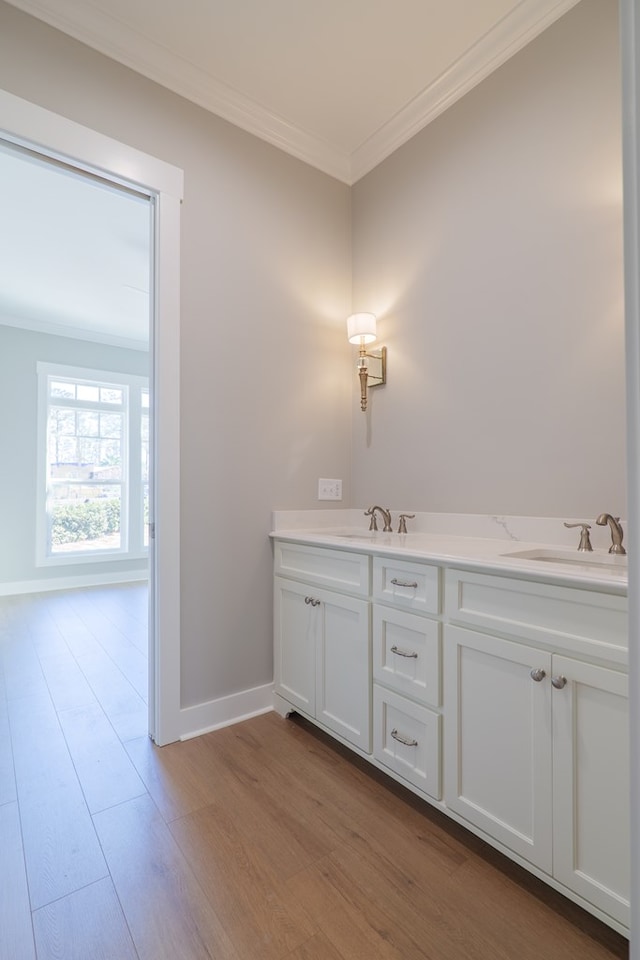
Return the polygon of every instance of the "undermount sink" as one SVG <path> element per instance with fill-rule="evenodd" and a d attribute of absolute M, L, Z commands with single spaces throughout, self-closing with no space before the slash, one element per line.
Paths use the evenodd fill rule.
<path fill-rule="evenodd" d="M 622 555 L 594 552 L 571 551 L 551 548 L 536 549 L 512 552 L 503 554 L 504 557 L 518 558 L 550 563 L 571 565 L 591 569 L 598 569 L 611 571 L 617 568 L 623 571 L 627 571 L 627 557 Z"/>
<path fill-rule="evenodd" d="M 371 539 L 375 537 L 378 531 L 363 531 L 358 533 L 337 533 L 332 535 L 342 539 Z"/>

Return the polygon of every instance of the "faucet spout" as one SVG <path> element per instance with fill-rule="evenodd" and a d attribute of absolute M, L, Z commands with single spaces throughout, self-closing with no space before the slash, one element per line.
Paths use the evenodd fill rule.
<path fill-rule="evenodd" d="M 608 513 L 601 513 L 596 520 L 597 524 L 603 526 L 608 523 L 610 528 L 612 540 L 612 544 L 609 549 L 609 553 L 621 555 L 626 555 L 626 550 L 622 544 L 623 536 L 623 530 L 620 521 L 620 517 L 614 517 Z"/>
<path fill-rule="evenodd" d="M 371 517 L 370 530 L 377 530 L 376 512 L 379 512 L 383 520 L 383 532 L 392 532 L 391 518 L 391 514 L 389 510 L 376 505 L 369 508 L 364 515 Z"/>

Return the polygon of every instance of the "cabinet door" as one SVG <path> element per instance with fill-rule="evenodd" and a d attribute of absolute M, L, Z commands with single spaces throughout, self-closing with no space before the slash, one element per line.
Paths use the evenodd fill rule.
<path fill-rule="evenodd" d="M 371 752 L 371 671 L 369 602 L 327 591 L 312 589 L 313 596 L 322 602 L 315 610 L 321 622 L 316 653 L 316 719 L 347 740 L 367 752 Z"/>
<path fill-rule="evenodd" d="M 552 704 L 553 726 L 554 850 L 554 877 L 611 916 L 629 926 L 629 724 L 626 675 L 614 670 L 553 656 L 553 676 L 566 678 L 567 682 L 561 689 L 553 689 Z"/>
<path fill-rule="evenodd" d="M 274 599 L 274 674 L 275 692 L 311 717 L 315 716 L 315 667 L 316 645 L 319 623 L 316 607 L 304 601 L 313 594 L 313 588 L 276 576 Z"/>
<path fill-rule="evenodd" d="M 520 644 L 447 625 L 444 640 L 445 728 L 445 799 L 447 806 L 509 848 L 550 874 L 552 865 L 552 788 L 550 655 Z M 544 670 L 544 677 L 538 681 L 532 679 L 531 670 Z"/>

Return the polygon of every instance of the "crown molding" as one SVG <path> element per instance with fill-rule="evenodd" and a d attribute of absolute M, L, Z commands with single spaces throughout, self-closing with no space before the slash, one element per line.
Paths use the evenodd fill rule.
<path fill-rule="evenodd" d="M 158 44 L 132 30 L 120 20 L 97 9 L 83 0 L 7 0 L 10 4 L 56 28 L 194 103 L 346 184 L 352 185 L 412 137 L 581 0 L 523 0 L 491 30 L 471 47 L 449 68 L 355 150 L 351 155 L 332 144 L 300 128 Z"/>
<path fill-rule="evenodd" d="M 7 0 L 11 5 L 63 32 L 153 81 L 295 157 L 346 183 L 350 183 L 350 163 L 348 154 L 322 139 L 296 126 L 162 46 L 134 31 L 117 18 L 106 14 L 81 0 L 55 0 L 55 5 L 37 0 Z"/>
<path fill-rule="evenodd" d="M 76 327 L 66 324 L 34 319 L 25 319 L 9 315 L 0 314 L 0 327 L 6 326 L 37 333 L 98 343 L 104 345 L 145 352 L 149 352 L 149 340 L 140 340 L 99 331 L 93 331 L 84 327 Z"/>
<path fill-rule="evenodd" d="M 351 184 L 355 183 L 499 67 L 581 0 L 523 0 L 517 6 L 435 80 L 351 154 Z"/>

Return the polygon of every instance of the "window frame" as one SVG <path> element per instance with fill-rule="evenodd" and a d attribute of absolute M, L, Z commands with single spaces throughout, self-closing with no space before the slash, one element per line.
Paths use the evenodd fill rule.
<path fill-rule="evenodd" d="M 37 366 L 38 393 L 37 432 L 36 567 L 53 567 L 103 562 L 148 559 L 149 549 L 144 543 L 144 525 L 142 493 L 144 484 L 142 477 L 141 442 L 142 393 L 149 390 L 149 377 L 140 375 L 38 361 Z M 123 412 L 123 478 L 118 483 L 122 489 L 121 512 L 121 542 L 118 548 L 72 550 L 56 553 L 51 552 L 49 519 L 47 512 L 48 484 L 48 419 L 50 406 L 66 406 L 70 409 L 90 409 L 93 402 L 76 400 L 66 403 L 62 397 L 59 403 L 50 397 L 50 382 L 57 380 L 66 380 L 91 385 L 122 388 L 125 392 L 122 405 L 113 406 L 113 412 Z M 136 463 L 140 469 L 134 474 Z"/>

